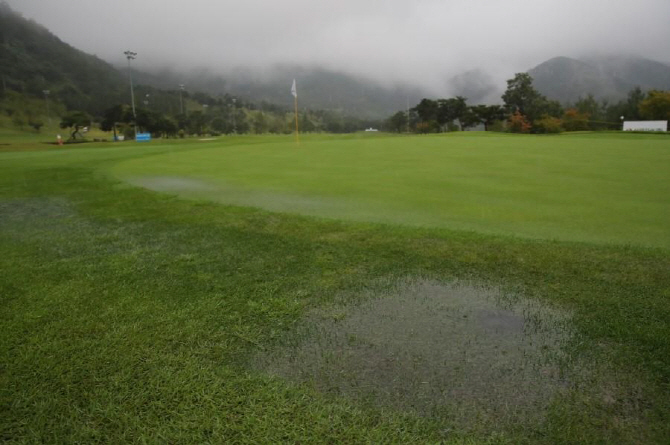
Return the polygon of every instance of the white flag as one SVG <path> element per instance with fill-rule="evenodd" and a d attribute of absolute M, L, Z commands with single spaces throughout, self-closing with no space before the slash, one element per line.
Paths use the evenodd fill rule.
<path fill-rule="evenodd" d="M 291 94 L 296 98 L 297 98 L 297 94 L 296 81 L 294 78 L 293 81 L 291 89 Z"/>

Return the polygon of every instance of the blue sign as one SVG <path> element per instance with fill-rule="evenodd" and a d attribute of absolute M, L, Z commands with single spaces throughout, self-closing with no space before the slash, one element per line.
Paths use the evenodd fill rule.
<path fill-rule="evenodd" d="M 149 133 L 137 133 L 136 136 L 136 141 L 138 142 L 151 141 L 151 134 Z"/>

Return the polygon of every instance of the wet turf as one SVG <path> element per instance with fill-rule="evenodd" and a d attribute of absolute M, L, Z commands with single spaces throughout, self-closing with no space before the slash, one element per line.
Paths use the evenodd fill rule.
<path fill-rule="evenodd" d="M 45 443 L 137 442 L 204 443 L 434 443 L 445 442 L 540 443 L 664 443 L 670 433 L 669 256 L 667 249 L 615 244 L 577 243 L 495 236 L 463 231 L 325 220 L 224 205 L 209 200 L 186 200 L 119 182 L 106 175 L 118 163 L 191 152 L 195 157 L 206 143 L 241 152 L 271 138 L 232 138 L 221 141 L 162 141 L 143 146 L 104 144 L 58 149 L 0 152 L 0 435 L 2 441 Z M 315 375 L 308 379 L 292 368 L 297 356 Z M 629 155 L 650 157 L 645 163 L 660 162 L 652 150 Z M 258 364 L 262 357 L 275 368 L 274 377 Z M 596 146 L 612 137 L 595 135 Z M 378 377 L 401 375 L 399 382 Z M 164 174 L 172 186 L 176 176 Z"/>

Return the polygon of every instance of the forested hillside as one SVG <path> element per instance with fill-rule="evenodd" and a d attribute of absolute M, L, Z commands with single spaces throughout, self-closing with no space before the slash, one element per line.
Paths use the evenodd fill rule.
<path fill-rule="evenodd" d="M 61 102 L 69 108 L 84 110 L 95 114 L 120 101 L 127 88 L 122 74 L 107 63 L 94 56 L 82 52 L 62 41 L 41 25 L 26 19 L 13 11 L 4 3 L 0 3 L 0 75 L 2 79 L 3 93 L 13 91 L 36 97 L 42 97 L 44 90 L 48 90 L 54 102 Z"/>

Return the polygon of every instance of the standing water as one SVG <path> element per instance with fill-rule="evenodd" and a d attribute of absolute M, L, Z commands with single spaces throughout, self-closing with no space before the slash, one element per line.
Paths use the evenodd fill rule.
<path fill-rule="evenodd" d="M 301 327 L 279 348 L 256 358 L 256 364 L 268 374 L 311 385 L 322 391 L 353 398 L 362 402 L 448 418 L 458 427 L 468 429 L 476 425 L 534 423 L 541 421 L 554 395 L 571 384 L 565 369 L 563 348 L 572 336 L 568 315 L 535 302 L 507 296 L 498 290 L 457 283 L 445 284 L 432 281 L 411 280 L 398 283 L 391 290 L 369 296 L 362 304 L 338 307 L 311 313 Z"/>

